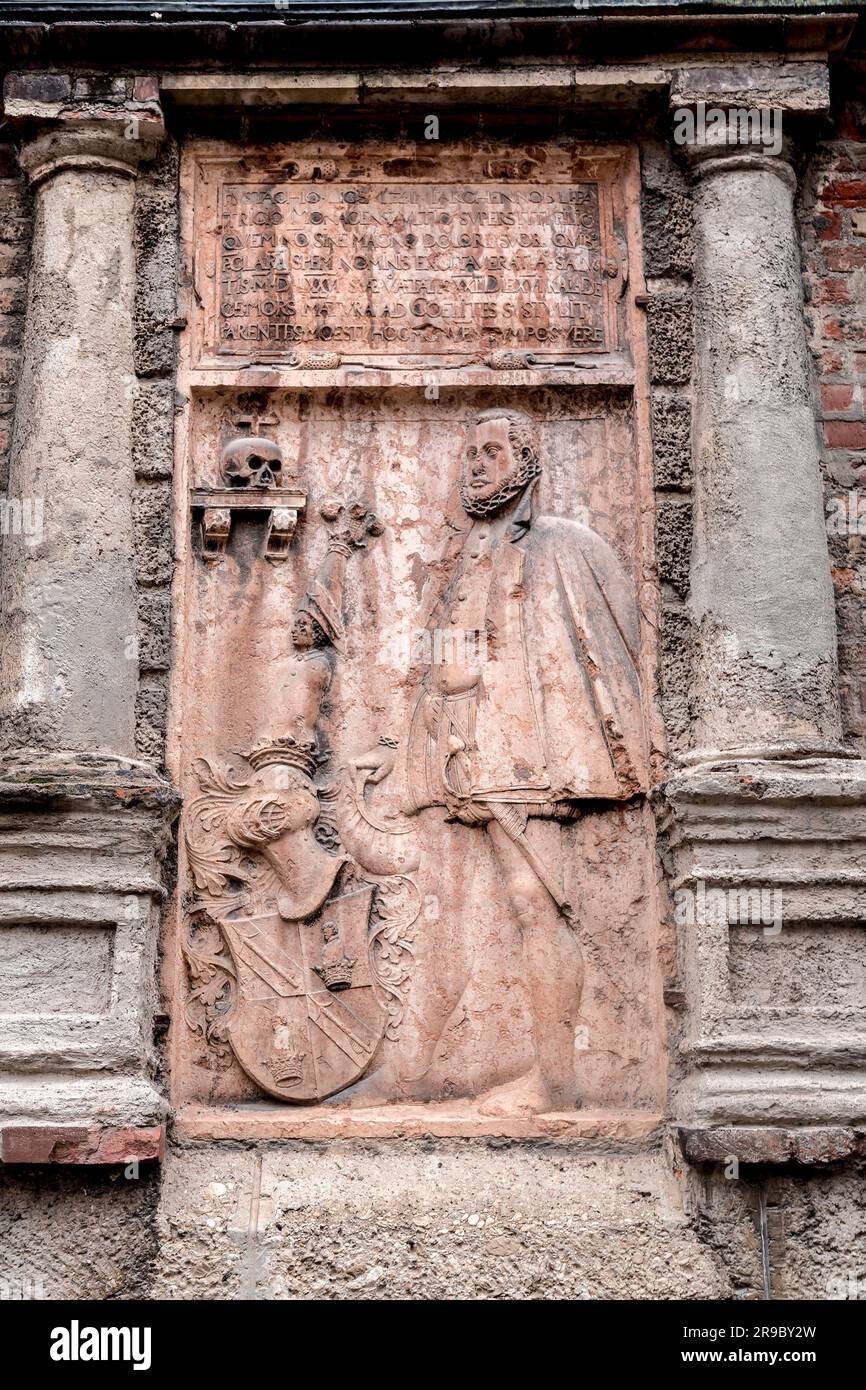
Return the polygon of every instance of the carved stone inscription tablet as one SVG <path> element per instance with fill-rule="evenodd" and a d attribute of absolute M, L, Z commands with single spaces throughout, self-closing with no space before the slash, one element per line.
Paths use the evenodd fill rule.
<path fill-rule="evenodd" d="M 559 158 L 550 169 L 531 159 L 492 159 L 464 154 L 440 161 L 394 158 L 349 159 L 335 149 L 333 158 L 273 160 L 259 168 L 217 160 L 200 165 L 200 216 L 213 236 L 200 292 L 206 308 L 201 353 L 206 357 L 307 362 L 309 352 L 369 356 L 442 354 L 463 357 L 499 349 L 562 355 L 606 352 L 616 346 L 611 303 L 620 266 L 611 244 L 605 160 L 578 166 Z"/>

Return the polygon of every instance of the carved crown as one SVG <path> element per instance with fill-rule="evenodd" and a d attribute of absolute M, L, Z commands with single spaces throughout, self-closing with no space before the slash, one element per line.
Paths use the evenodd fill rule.
<path fill-rule="evenodd" d="M 277 1085 L 289 1086 L 298 1084 L 302 1081 L 304 1072 L 303 1065 L 306 1056 L 306 1052 L 296 1051 L 280 1051 L 273 1054 L 268 1065 L 268 1069 Z"/>
<path fill-rule="evenodd" d="M 246 755 L 248 763 L 257 771 L 271 765 L 287 766 L 297 768 L 310 778 L 314 775 L 318 760 L 317 748 L 314 742 L 301 743 L 291 735 L 271 740 L 262 740 Z"/>
<path fill-rule="evenodd" d="M 335 992 L 351 987 L 352 975 L 356 961 L 344 955 L 341 959 L 313 966 L 313 970 L 318 974 L 327 989 Z"/>

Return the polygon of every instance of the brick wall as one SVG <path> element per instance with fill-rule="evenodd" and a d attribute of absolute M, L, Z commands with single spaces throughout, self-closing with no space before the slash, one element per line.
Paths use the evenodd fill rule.
<path fill-rule="evenodd" d="M 866 118 L 866 98 L 849 89 L 841 92 L 831 134 L 819 143 L 801 182 L 801 204 L 806 312 L 810 343 L 815 360 L 824 481 L 828 513 L 828 536 L 837 610 L 843 731 L 849 741 L 866 753 Z"/>

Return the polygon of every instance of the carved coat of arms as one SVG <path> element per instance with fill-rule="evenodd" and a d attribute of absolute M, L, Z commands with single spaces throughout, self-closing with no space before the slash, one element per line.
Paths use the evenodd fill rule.
<path fill-rule="evenodd" d="M 347 558 L 379 525 L 364 506 L 328 502 L 322 514 L 340 524 L 330 537 L 327 556 L 299 606 L 293 630 L 295 651 L 278 737 L 261 739 L 244 757 L 245 768 L 216 767 L 203 758 L 193 764 L 201 792 L 187 808 L 185 838 L 188 861 L 198 897 L 188 905 L 185 955 L 193 984 L 186 1015 L 219 1062 L 233 1056 L 262 1090 L 283 1101 L 313 1103 L 345 1089 L 365 1072 L 386 1032 L 392 1037 L 401 1017 L 418 905 L 418 891 L 406 872 L 413 865 L 399 834 L 376 825 L 366 837 L 369 853 L 353 856 L 342 845 L 336 821 L 342 819 L 354 848 L 366 838 L 356 830 L 364 815 L 350 786 L 323 786 L 317 724 L 322 699 L 331 681 L 333 656 L 342 636 L 342 592 Z"/>

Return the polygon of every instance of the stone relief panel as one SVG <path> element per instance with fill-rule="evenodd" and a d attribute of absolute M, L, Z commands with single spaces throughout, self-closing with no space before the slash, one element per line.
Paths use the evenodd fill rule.
<path fill-rule="evenodd" d="M 577 390 L 529 392 L 517 410 L 501 391 L 447 392 L 430 402 L 420 391 L 271 393 L 256 403 L 280 452 L 282 481 L 305 500 L 287 565 L 268 563 L 266 510 L 238 510 L 220 565 L 208 564 L 193 507 L 180 611 L 185 612 L 180 751 L 185 794 L 183 940 L 187 1030 L 178 1067 L 185 1095 L 218 1101 L 265 1093 L 286 1102 L 358 1105 L 451 1099 L 477 1101 L 488 1114 L 560 1111 L 582 1104 L 639 1107 L 657 1099 L 660 1065 L 647 822 L 641 794 L 647 786 L 646 683 L 639 608 L 632 410 L 627 398 Z M 251 402 L 228 391 L 207 391 L 192 407 L 193 495 L 213 482 Z M 241 497 L 262 479 L 237 484 Z"/>
<path fill-rule="evenodd" d="M 630 390 L 636 368 L 620 317 L 627 250 L 616 156 L 556 148 L 520 159 L 483 149 L 427 161 L 377 150 L 243 157 L 198 148 L 187 164 L 185 230 L 193 291 L 180 380 L 188 399 L 179 437 L 177 511 L 181 547 L 172 714 L 173 770 L 184 792 L 178 903 L 165 974 L 172 1005 L 172 1083 L 176 1105 L 357 1111 L 420 1106 L 488 1119 L 659 1111 L 664 1097 L 664 1058 L 653 835 L 646 797 L 653 758 L 655 667 L 643 409 Z M 600 387 L 571 367 L 617 360 Z"/>

